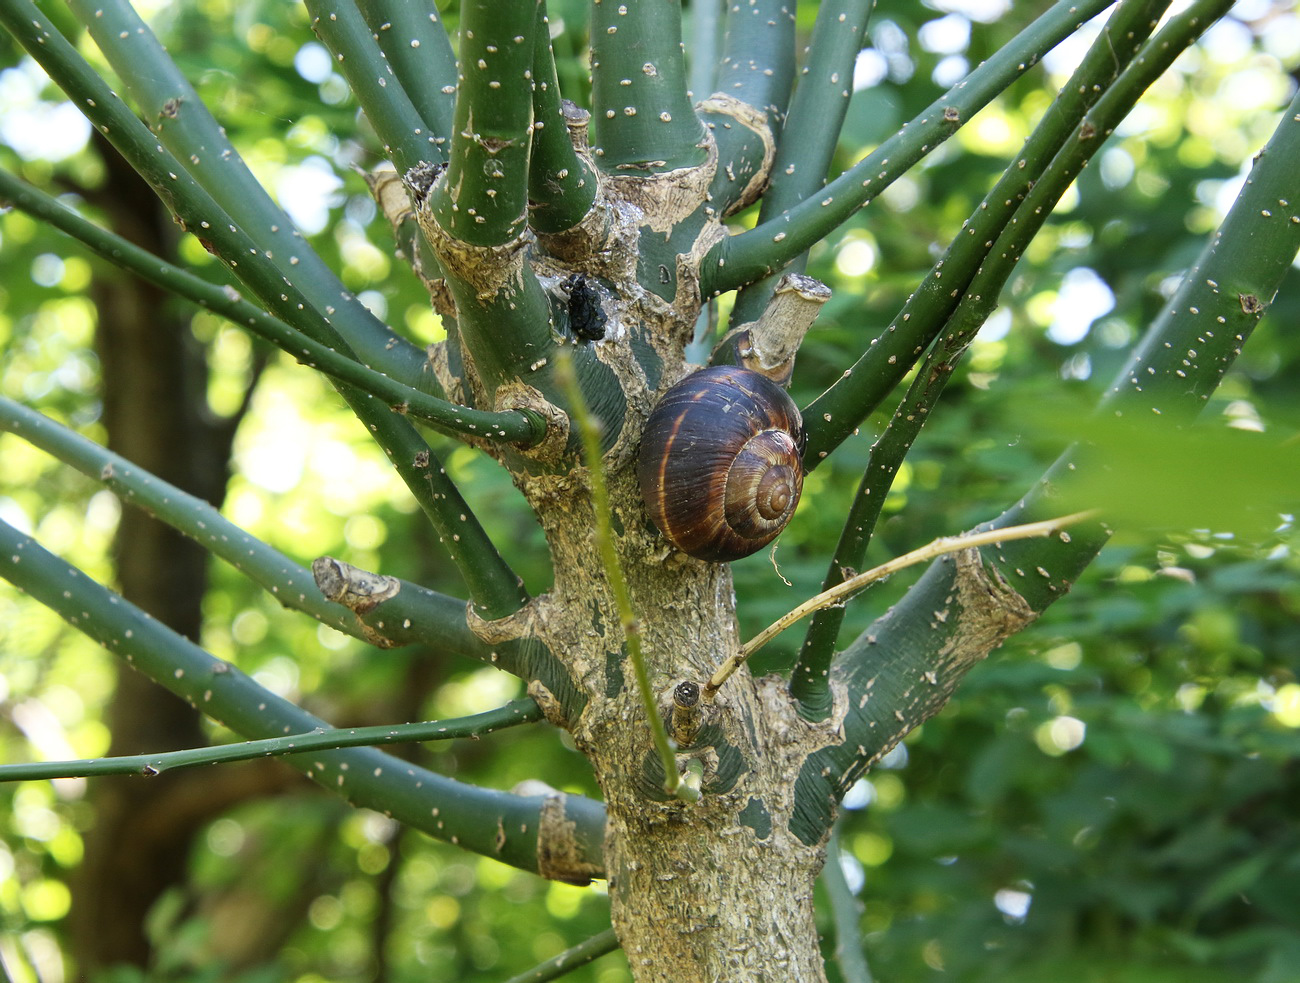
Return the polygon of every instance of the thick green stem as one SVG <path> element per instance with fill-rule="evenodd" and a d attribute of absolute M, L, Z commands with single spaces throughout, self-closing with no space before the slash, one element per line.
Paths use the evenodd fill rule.
<path fill-rule="evenodd" d="M 819 6 L 817 17 L 785 125 L 781 131 L 770 181 L 763 195 L 758 221 L 760 225 L 801 202 L 824 185 L 850 99 L 855 61 L 864 43 L 866 26 L 875 0 L 828 0 Z M 730 320 L 735 326 L 759 317 L 783 271 L 803 272 L 807 254 L 801 253 L 780 270 L 739 290 Z"/>
<path fill-rule="evenodd" d="M 351 0 L 305 0 L 305 5 L 312 18 L 312 28 L 335 57 L 335 62 L 381 141 L 385 154 L 402 173 L 421 164 L 441 163 L 445 158 L 445 131 L 433 130 L 412 102 L 376 40 L 376 35 Z"/>
<path fill-rule="evenodd" d="M 587 161 L 578 154 L 570 134 L 570 127 L 581 131 L 584 140 L 589 114 L 570 103 L 567 107 L 563 102 L 548 27 L 544 3 L 539 9 L 540 23 L 534 37 L 533 91 L 534 117 L 529 180 L 530 225 L 542 234 L 563 232 L 578 225 L 596 204 L 598 188 L 597 176 Z"/>
<path fill-rule="evenodd" d="M 532 128 L 533 38 L 538 26 L 537 0 L 467 0 L 462 9 L 458 88 L 450 161 L 447 171 L 432 189 L 429 204 L 438 222 L 456 241 L 478 247 L 493 247 L 515 242 L 527 223 L 528 171 Z"/>
<path fill-rule="evenodd" d="M 358 0 L 358 6 L 403 91 L 423 120 L 425 130 L 433 135 L 432 143 L 439 148 L 444 147 L 451 132 L 456 78 L 455 55 L 435 4 L 430 0 Z M 446 160 L 444 152 L 437 160 Z"/>
<path fill-rule="evenodd" d="M 0 764 L 0 782 L 112 775 L 139 775 L 150 777 L 175 769 L 347 748 L 468 738 L 476 739 L 498 730 L 542 719 L 542 711 L 532 699 L 511 702 L 497 709 L 466 717 L 417 723 L 336 729 L 326 728 L 304 733 L 241 743 L 168 752 L 55 762 Z"/>
<path fill-rule="evenodd" d="M 804 465 L 812 469 L 849 435 L 892 392 L 970 290 L 972 279 L 980 272 L 1004 229 L 1022 224 L 1030 213 L 1022 205 L 1062 147 L 1067 147 L 1081 120 L 1128 64 L 1152 30 L 1168 0 L 1128 0 L 1119 6 L 1057 99 L 1041 119 L 1022 150 L 968 220 L 951 244 L 890 324 L 846 374 L 805 409 L 809 432 Z"/>
<path fill-rule="evenodd" d="M 755 0 L 746 4 L 735 4 L 727 9 L 722 56 L 715 82 L 716 91 L 745 103 L 765 115 L 775 130 L 783 120 L 794 78 L 795 59 L 794 40 L 795 14 L 794 5 L 782 0 Z"/>
<path fill-rule="evenodd" d="M 610 0 L 592 6 L 592 93 L 597 165 L 609 173 L 649 174 L 702 164 L 705 159 L 703 126 L 695 114 L 688 97 L 679 0 L 621 3 Z"/>
<path fill-rule="evenodd" d="M 154 137 L 145 144 L 150 151 L 160 141 L 175 158 L 165 162 L 168 173 L 186 170 L 219 206 L 219 210 L 199 208 L 199 222 L 179 212 L 191 231 L 214 247 L 224 260 L 243 264 L 234 272 L 254 289 L 243 273 L 251 264 L 270 267 L 268 293 L 257 291 L 269 305 L 289 281 L 303 295 L 280 313 L 286 321 L 312 333 L 302 322 L 314 315 L 289 316 L 304 302 L 332 327 L 363 360 L 406 384 L 430 392 L 439 392 L 422 350 L 397 334 L 365 308 L 307 243 L 239 156 L 223 130 L 147 26 L 125 0 L 72 0 L 72 5 L 152 126 Z M 91 110 L 115 109 L 93 93 L 78 93 L 64 87 L 95 124 L 112 126 L 106 133 L 116 145 L 120 126 L 98 118 Z M 232 223 L 250 240 L 245 243 L 223 243 L 222 231 Z M 119 145 L 125 157 L 139 170 L 142 160 Z"/>
<path fill-rule="evenodd" d="M 1111 0 L 1060 0 L 1047 12 L 863 160 L 831 182 L 818 194 L 751 230 L 722 240 L 701 262 L 702 292 L 708 296 L 734 289 L 772 273 L 822 239 L 891 184 L 1036 63 L 1043 55 L 1072 34 L 1080 25 L 1110 5 Z"/>
<path fill-rule="evenodd" d="M 429 424 L 432 429 L 456 437 L 470 436 L 531 446 L 545 437 L 546 422 L 537 414 L 514 411 L 492 413 L 463 407 L 400 383 L 307 336 L 243 298 L 231 287 L 214 284 L 151 254 L 123 238 L 86 220 L 62 203 L 0 169 L 0 199 L 56 226 L 106 259 L 169 291 L 192 301 L 263 337 L 302 363 L 338 381 L 378 397 L 397 410 Z"/>
<path fill-rule="evenodd" d="M 690 7 L 689 33 L 690 43 L 688 52 L 689 60 L 688 96 L 698 101 L 714 92 L 722 40 L 723 0 L 692 0 Z"/>
<path fill-rule="evenodd" d="M 712 211 L 725 216 L 751 204 L 763 190 L 775 155 L 776 135 L 783 120 L 793 82 L 795 18 L 793 5 L 781 0 L 752 0 L 748 3 L 728 6 L 721 63 L 719 67 L 715 93 L 697 106 L 703 120 L 712 132 L 718 148 L 718 167 L 709 191 Z"/>
<path fill-rule="evenodd" d="M 836 659 L 833 672 L 849 695 L 843 743 L 815 752 L 800 771 L 794 829 L 802 839 L 821 837 L 830 824 L 835 803 L 864 769 L 945 704 L 962 677 L 1000 643 L 1065 594 L 1108 539 L 1109 529 L 1092 522 L 1044 539 L 1009 542 L 966 557 L 935 562 L 899 604 L 862 634 Z M 1270 304 L 1300 248 L 1300 174 L 1293 165 L 1300 152 L 1300 96 L 1295 97 L 1267 146 L 1256 158 L 1249 180 L 1223 223 L 1101 403 L 1101 411 L 1166 427 L 1183 425 L 1194 418 Z M 993 522 L 994 529 L 1017 525 L 1057 511 L 1085 468 L 1100 464 L 1071 448 L 1025 496 Z M 1152 51 L 1162 50 L 1163 38 L 1152 40 Z"/>
<path fill-rule="evenodd" d="M 228 663 L 218 659 L 42 548 L 36 541 L 0 521 L 0 575 L 152 679 L 238 733 L 251 738 L 269 738 L 314 731 L 329 725 L 266 689 Z M 400 822 L 521 869 L 539 870 L 538 839 L 546 800 L 480 788 L 449 779 L 371 748 L 319 752 L 298 764 L 309 777 L 358 805 L 380 810 Z M 564 797 L 564 817 L 571 826 L 570 842 L 591 872 L 600 870 L 603 807 L 580 796 Z"/>

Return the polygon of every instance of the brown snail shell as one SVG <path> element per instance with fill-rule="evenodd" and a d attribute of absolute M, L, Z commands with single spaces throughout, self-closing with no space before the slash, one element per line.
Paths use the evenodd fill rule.
<path fill-rule="evenodd" d="M 802 454 L 804 443 L 802 419 L 796 404 L 781 387 L 757 372 L 732 366 L 713 366 L 692 374 L 666 392 L 649 416 L 638 455 L 638 471 L 643 499 L 654 524 L 675 547 L 699 559 L 723 563 L 758 551 L 778 535 L 795 511 L 803 484 Z"/>

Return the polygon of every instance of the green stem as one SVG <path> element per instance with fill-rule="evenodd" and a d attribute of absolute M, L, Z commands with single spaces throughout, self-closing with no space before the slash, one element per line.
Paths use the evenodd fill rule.
<path fill-rule="evenodd" d="M 1068 146 L 1081 120 L 1134 57 L 1154 27 L 1168 0 L 1123 0 L 1050 109 L 1042 117 L 1021 152 L 966 222 L 952 243 L 893 320 L 848 372 L 804 410 L 809 429 L 804 466 L 813 468 L 858 427 L 862 420 L 890 394 L 914 363 L 918 354 L 940 333 L 960 301 L 972 292 L 970 283 L 996 251 L 995 242 L 1005 230 L 1033 217 L 1022 205 L 1062 147 Z"/>
<path fill-rule="evenodd" d="M 751 230 L 724 239 L 701 261 L 702 293 L 712 295 L 740 287 L 777 270 L 822 239 L 955 132 L 959 126 L 1037 63 L 1041 56 L 1072 34 L 1080 25 L 1110 5 L 1113 0 L 1060 0 L 1049 10 L 871 154 L 828 184 L 822 194 L 815 195 Z"/>
<path fill-rule="evenodd" d="M 213 284 L 154 255 L 110 231 L 100 228 L 57 200 L 0 169 L 0 198 L 67 233 L 116 265 L 220 315 L 270 341 L 303 364 L 379 398 L 399 411 L 429 424 L 432 429 L 455 437 L 477 437 L 532 446 L 545 436 L 545 421 L 536 414 L 514 411 L 492 413 L 463 407 L 402 384 L 320 343 L 242 298 L 232 287 Z"/>
<path fill-rule="evenodd" d="M 227 745 L 148 754 L 53 762 L 0 764 L 0 782 L 132 774 L 150 777 L 175 769 L 347 748 L 481 737 L 498 730 L 543 719 L 542 711 L 530 697 L 515 701 L 493 710 L 465 717 L 440 721 L 337 729 L 325 728 L 305 733 Z"/>
<path fill-rule="evenodd" d="M 961 331 L 975 331 L 991 314 L 1006 283 L 1028 245 L 1046 221 L 1059 200 L 1148 88 L 1170 68 L 1176 57 L 1193 44 L 1200 35 L 1232 6 L 1232 0 L 1199 0 L 1172 17 L 1110 89 L 1105 92 L 1024 197 L 1013 220 L 1001 232 L 950 319 Z"/>
<path fill-rule="evenodd" d="M 559 233 L 577 226 L 596 204 L 598 188 L 597 176 L 586 160 L 577 153 L 569 129 L 569 118 L 564 107 L 548 27 L 545 3 L 538 9 L 541 21 L 534 37 L 533 90 L 534 125 L 529 175 L 530 225 L 540 233 Z M 585 128 L 589 113 L 572 106 L 573 124 Z"/>
<path fill-rule="evenodd" d="M 528 169 L 533 119 L 532 74 L 535 33 L 538 25 L 537 0 L 467 0 L 462 9 L 459 60 L 459 81 L 449 167 L 430 195 L 430 205 L 440 226 L 459 242 L 477 246 L 499 246 L 513 242 L 523 233 L 527 220 Z"/>
<path fill-rule="evenodd" d="M 794 48 L 795 22 L 794 6 L 782 0 L 752 0 L 748 3 L 729 6 L 715 93 L 697 107 L 706 126 L 712 131 L 718 150 L 717 170 L 709 190 L 711 211 L 726 216 L 750 204 L 762 193 L 774 158 L 776 138 L 788 104 L 795 68 Z"/>
<path fill-rule="evenodd" d="M 1174 17 L 1107 89 L 1095 80 L 1104 73 L 1114 74 L 1133 45 L 1142 43 L 1160 15 L 1160 5 L 1127 1 L 1121 4 L 1061 94 L 1060 111 L 1050 111 L 1028 142 L 1021 159 L 1030 161 L 1055 145 L 1059 150 L 1030 187 L 1004 188 L 1006 175 L 981 206 L 984 212 L 1007 209 L 1007 196 L 1018 190 L 1020 203 L 957 302 L 943 336 L 930 351 L 889 426 L 874 448 L 825 586 L 840 582 L 838 563 L 857 567 L 894 475 L 942 391 L 959 357 L 993 309 L 1003 286 L 1023 251 L 1086 161 L 1097 151 L 1105 135 L 1128 113 L 1139 97 L 1229 4 L 1231 0 L 1205 0 Z M 800 713 L 821 720 L 830 712 L 829 669 L 843 609 L 820 611 L 812 622 L 791 681 L 791 690 L 801 702 Z M 1089 103 L 1082 96 L 1092 91 L 1100 95 L 1068 141 L 1041 136 L 1050 127 L 1059 131 L 1063 123 L 1074 120 Z M 959 237 L 952 253 L 973 237 Z M 934 274 L 955 273 L 942 263 Z"/>
<path fill-rule="evenodd" d="M 527 971 L 510 978 L 504 983 L 541 983 L 558 978 L 587 963 L 621 947 L 613 929 L 611 928 L 594 936 Z"/>
<path fill-rule="evenodd" d="M 847 884 L 841 864 L 841 839 L 837 823 L 828 841 L 826 861 L 822 873 L 822 880 L 826 889 L 835 930 L 835 958 L 845 983 L 872 983 L 873 978 L 865 957 L 863 939 L 860 927 L 862 906 Z"/>
<path fill-rule="evenodd" d="M 456 79 L 455 55 L 435 4 L 430 0 L 358 0 L 358 7 L 379 44 L 403 91 L 423 121 L 425 130 L 433 135 L 432 144 L 442 149 L 451 131 Z M 446 160 L 443 153 L 437 160 Z"/>
<path fill-rule="evenodd" d="M 422 164 L 439 163 L 445 159 L 444 131 L 433 130 L 413 104 L 376 40 L 376 36 L 352 1 L 305 0 L 305 6 L 312 19 L 312 29 L 335 57 L 335 62 L 381 141 L 385 154 L 402 174 Z"/>
<path fill-rule="evenodd" d="M 977 327 L 965 332 L 953 331 L 945 334 L 929 352 L 883 434 L 874 445 L 821 589 L 827 590 L 855 575 L 860 569 L 885 500 L 899 469 L 953 373 L 956 363 L 973 338 Z M 822 721 L 831 713 L 830 667 L 846 608 L 842 604 L 815 612 L 790 678 L 790 693 L 798 701 L 800 714 L 809 719 Z"/>
<path fill-rule="evenodd" d="M 238 733 L 253 739 L 313 732 L 329 725 L 266 689 L 228 663 L 218 659 L 42 548 L 36 541 L 0 521 L 0 575 L 152 679 Z M 398 821 L 475 852 L 525 870 L 538 871 L 538 836 L 543 799 L 476 787 L 441 776 L 369 747 L 319 752 L 304 760 L 290 758 L 309 777 L 357 805 L 379 810 Z M 565 796 L 565 817 L 574 824 L 574 843 L 593 870 L 599 869 L 604 809 L 580 796 Z"/>
<path fill-rule="evenodd" d="M 794 830 L 804 842 L 816 842 L 831 824 L 831 807 L 863 770 L 911 730 L 944 706 L 965 673 L 1004 638 L 1063 595 L 1109 539 L 1109 530 L 1097 522 L 1074 527 L 1067 535 L 1013 542 L 982 551 L 981 567 L 996 571 L 988 598 L 953 601 L 960 594 L 953 562 L 935 562 L 896 606 L 841 652 L 832 670 L 849 695 L 843 743 L 817 751 L 805 762 L 797 782 Z M 1300 154 L 1300 99 L 1298 95 L 1287 109 L 1230 212 L 1101 403 L 1101 411 L 1178 428 L 1194 418 L 1269 306 L 1300 248 L 1300 175 L 1293 164 Z M 993 528 L 1006 528 L 1054 512 L 1088 468 L 1102 466 L 1071 447 L 1015 506 L 994 520 Z M 1151 42 L 1153 52 L 1164 48 L 1160 35 Z M 1112 473 L 1107 480 L 1123 481 L 1122 473 Z"/>
<path fill-rule="evenodd" d="M 285 320 L 328 342 L 341 344 L 334 329 L 278 271 L 145 128 L 29 0 L 0 0 L 0 20 L 61 87 L 80 104 L 90 119 L 101 128 L 148 181 L 169 208 L 216 243 L 217 251 L 249 286 Z M 436 530 L 465 579 L 476 604 L 488 617 L 501 617 L 516 610 L 528 599 L 521 580 L 506 564 L 459 493 L 414 427 L 372 396 L 346 386 L 339 390 L 392 462 Z M 252 260 L 235 260 L 251 254 Z"/>
<path fill-rule="evenodd" d="M 620 620 L 627 654 L 632 666 L 654 745 L 660 757 L 665 777 L 664 789 L 671 795 L 688 794 L 688 787 L 682 783 L 673 748 L 657 705 L 647 665 L 642 650 L 639 620 L 634 609 L 615 543 L 610 521 L 611 511 L 604 475 L 599 424 L 588 411 L 568 352 L 560 351 L 557 357 L 557 375 L 568 396 L 571 417 L 582 438 L 595 522 L 595 537 L 606 576 Z"/>
<path fill-rule="evenodd" d="M 727 9 L 722 54 L 714 86 L 715 91 L 737 99 L 764 114 L 775 131 L 784 118 L 794 78 L 795 56 L 794 36 L 795 16 L 794 5 L 784 0 L 752 0 L 746 4 L 734 4 Z"/>
<path fill-rule="evenodd" d="M 691 44 L 689 50 L 689 96 L 698 102 L 714 92 L 721 49 L 723 10 L 723 0 L 692 0 L 690 7 L 690 30 Z"/>
<path fill-rule="evenodd" d="M 234 524 L 205 501 L 187 493 L 34 410 L 0 396 L 0 430 L 9 431 L 114 491 L 123 501 L 143 509 L 204 547 L 271 593 L 281 604 L 355 637 L 389 646 L 421 642 L 464 656 L 490 661 L 489 649 L 467 628 L 464 601 L 404 582 L 395 597 L 362 616 L 359 622 L 342 608 L 324 599 L 315 585 L 312 572 Z"/>
<path fill-rule="evenodd" d="M 686 69 L 682 44 L 680 0 L 620 3 L 610 2 L 592 4 L 592 91 L 596 163 L 607 173 L 651 174 L 704 163 L 704 130 L 687 96 Z"/>
<path fill-rule="evenodd" d="M 118 147 L 138 171 L 159 142 L 171 151 L 165 170 L 179 174 L 183 167 L 212 198 L 195 210 L 197 218 L 181 214 L 189 230 L 215 246 L 224 260 L 240 262 L 235 274 L 255 289 L 242 272 L 251 264 L 269 267 L 267 284 L 258 292 L 268 306 L 278 299 L 287 280 L 303 295 L 280 308 L 281 318 L 329 344 L 334 329 L 367 364 L 377 367 L 406 385 L 438 393 L 437 382 L 427 370 L 426 353 L 379 320 L 352 294 L 308 244 L 243 161 L 220 126 L 151 31 L 126 0 L 71 0 L 73 7 L 148 119 L 154 121 L 143 158 Z M 93 122 L 113 127 L 105 133 L 116 143 L 128 116 L 113 122 L 98 119 L 90 110 L 126 110 L 114 97 L 107 104 L 101 94 L 75 92 L 64 87 Z M 226 243 L 222 234 L 230 224 L 237 225 L 249 241 Z M 322 317 L 332 330 L 322 334 L 306 322 Z M 311 312 L 299 313 L 298 303 L 305 303 Z M 187 197 L 186 189 L 176 188 L 177 197 Z"/>
<path fill-rule="evenodd" d="M 349 402 L 417 500 L 465 582 L 477 610 L 487 621 L 500 618 L 516 611 L 526 603 L 529 596 L 520 577 L 512 570 L 496 548 L 467 502 L 427 443 L 409 423 L 390 412 L 371 396 Z"/>
<path fill-rule="evenodd" d="M 1300 152 L 1300 97 L 1294 97 L 1267 145 L 1255 158 L 1250 176 L 1226 217 L 1100 402 L 1100 413 L 1161 431 L 1187 426 L 1196 418 L 1272 303 L 1300 249 L 1300 174 L 1294 166 Z M 1047 541 L 1004 550 L 1009 582 L 1038 610 L 1065 592 L 1106 538 L 1100 529 L 1091 539 L 1091 547 Z M 1032 492 L 993 523 L 999 528 L 1044 512 L 1086 469 L 1104 466 L 1097 456 L 1072 447 Z M 1195 5 L 1170 21 L 1165 30 L 1175 30 L 1180 21 L 1196 16 Z M 1166 56 L 1157 36 L 1151 44 L 1161 58 Z M 1121 470 L 1110 480 L 1123 482 Z M 1207 26 L 1203 17 L 1197 29 Z"/>
<path fill-rule="evenodd" d="M 862 46 L 874 0 L 828 0 L 820 5 L 790 109 L 781 133 L 769 184 L 763 194 L 758 223 L 762 224 L 799 203 L 824 185 L 851 96 L 854 65 Z M 730 323 L 739 325 L 759 318 L 782 272 L 803 272 L 807 256 L 805 251 L 776 272 L 742 288 L 736 298 Z"/>

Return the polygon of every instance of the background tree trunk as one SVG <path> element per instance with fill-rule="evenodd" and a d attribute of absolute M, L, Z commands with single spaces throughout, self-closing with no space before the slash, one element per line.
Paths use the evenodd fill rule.
<path fill-rule="evenodd" d="M 155 286 L 104 270 L 90 288 L 98 313 L 96 346 L 102 369 L 103 416 L 110 448 L 216 506 L 224 499 L 231 442 L 238 419 L 218 419 L 207 410 L 207 364 L 183 308 Z M 162 892 L 184 880 L 191 843 L 200 829 L 233 802 L 283 786 L 281 769 L 261 766 L 222 772 L 167 772 L 149 781 L 108 777 L 93 782 L 90 793 L 97 821 L 85 839 L 85 859 L 74 887 L 72 923 L 78 961 L 84 973 L 119 963 L 147 966 L 152 952 L 144 921 Z M 136 508 L 124 507 L 113 550 L 121 595 L 190 639 L 200 638 L 208 559 L 202 547 Z M 198 711 L 144 676 L 122 666 L 105 718 L 112 734 L 109 755 L 206 744 Z M 109 215 L 111 226 L 133 242 L 160 256 L 174 256 L 178 230 L 149 187 L 110 147 L 100 143 L 108 179 L 88 196 Z"/>

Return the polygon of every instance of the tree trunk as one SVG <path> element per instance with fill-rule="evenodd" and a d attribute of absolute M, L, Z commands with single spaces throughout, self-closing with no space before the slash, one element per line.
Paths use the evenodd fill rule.
<path fill-rule="evenodd" d="M 566 481 L 562 493 L 548 486 L 543 514 L 557 572 L 554 588 L 512 619 L 514 631 L 528 627 L 564 658 L 586 702 L 574 719 L 536 682 L 531 690 L 556 721 L 568 727 L 593 765 L 607 808 L 605 855 L 614 922 L 638 983 L 726 980 L 730 983 L 824 979 L 813 914 L 813 884 L 825 858 L 823 841 L 805 845 L 790 829 L 797 803 L 795 777 L 809 753 L 837 740 L 843 707 L 827 721 L 813 724 L 799 717 L 780 677 L 754 679 L 742 667 L 710 701 L 700 700 L 698 719 L 676 728 L 678 769 L 699 762 L 702 797 L 694 803 L 669 797 L 624 645 L 619 620 L 592 533 L 591 502 L 585 488 Z M 618 543 L 635 610 L 647 613 L 639 627 L 660 711 L 672 730 L 673 690 L 683 680 L 702 684 L 739 645 L 730 568 L 668 553 L 660 536 L 644 526 L 634 469 L 627 463 L 609 473 L 613 512 L 624 531 Z M 537 483 L 523 482 L 526 492 L 537 494 Z"/>

